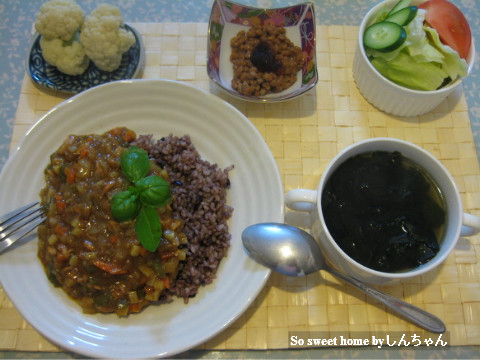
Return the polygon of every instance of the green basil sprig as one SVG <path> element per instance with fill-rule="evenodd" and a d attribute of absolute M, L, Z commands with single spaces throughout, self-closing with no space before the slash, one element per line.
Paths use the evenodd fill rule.
<path fill-rule="evenodd" d="M 146 176 L 150 168 L 150 161 L 147 153 L 143 149 L 133 146 L 124 151 L 120 159 L 121 170 L 128 180 L 132 182 L 135 186 L 130 186 L 127 190 L 114 195 L 111 201 L 111 212 L 114 219 L 120 222 L 135 219 L 135 231 L 143 247 L 149 251 L 154 252 L 157 248 L 160 242 L 162 234 L 162 228 L 159 216 L 155 208 L 164 206 L 171 201 L 171 190 L 170 185 L 166 180 L 159 176 L 155 175 Z"/>

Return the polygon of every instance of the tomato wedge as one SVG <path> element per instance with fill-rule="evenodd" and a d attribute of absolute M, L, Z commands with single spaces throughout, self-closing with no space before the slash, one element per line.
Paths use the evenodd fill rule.
<path fill-rule="evenodd" d="M 430 27 L 434 28 L 439 34 L 441 41 L 455 50 L 460 56 L 462 58 L 466 59 L 470 50 L 471 44 L 471 31 L 468 23 L 465 17 L 459 9 L 453 4 L 446 0 L 428 0 L 417 7 L 427 10 L 426 17 L 426 21 Z"/>

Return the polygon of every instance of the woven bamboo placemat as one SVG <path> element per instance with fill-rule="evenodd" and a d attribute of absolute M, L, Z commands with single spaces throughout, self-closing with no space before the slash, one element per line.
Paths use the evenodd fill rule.
<path fill-rule="evenodd" d="M 352 78 L 351 67 L 358 28 L 351 26 L 317 26 L 317 61 L 319 81 L 315 89 L 295 100 L 274 105 L 254 104 L 235 100 L 222 93 L 209 81 L 206 71 L 207 23 L 166 23 L 160 24 L 138 23 L 134 25 L 144 37 L 146 49 L 146 61 L 143 77 L 170 79 L 188 82 L 212 92 L 230 102 L 249 118 L 265 138 L 278 164 L 286 191 L 295 188 L 315 188 L 326 165 L 337 152 L 354 142 L 371 137 L 387 136 L 408 140 L 421 146 L 438 158 L 451 172 L 457 183 L 467 212 L 480 216 L 480 173 L 465 99 L 461 88 L 431 113 L 415 118 L 392 117 L 377 110 L 365 101 L 356 88 Z M 288 278 L 273 274 L 266 287 L 245 314 L 221 334 L 199 347 L 205 349 L 276 349 L 289 347 L 289 331 L 314 331 L 324 334 L 334 334 L 414 332 L 422 336 L 422 330 L 404 321 L 358 291 L 322 272 L 302 278 Z M 461 238 L 454 252 L 437 272 L 394 286 L 380 289 L 419 306 L 443 319 L 449 333 L 449 345 L 480 345 L 480 239 L 478 235 L 467 239 Z M 41 336 L 23 319 L 0 288 L 0 349 L 35 351 L 55 351 L 60 350 Z M 67 97 L 49 94 L 36 88 L 26 75 L 23 82 L 15 120 L 11 149 L 15 147 L 22 136 L 35 121 Z"/>

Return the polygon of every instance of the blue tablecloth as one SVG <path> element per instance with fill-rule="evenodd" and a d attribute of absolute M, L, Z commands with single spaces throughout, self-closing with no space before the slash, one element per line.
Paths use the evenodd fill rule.
<path fill-rule="evenodd" d="M 35 17 L 44 0 L 0 0 L 0 169 L 7 159 L 12 130 L 21 86 L 25 73 L 25 60 Z M 199 358 L 318 358 L 322 357 L 335 358 L 431 358 L 480 358 L 479 347 L 464 346 L 440 350 L 422 349 L 412 350 L 406 349 L 376 351 L 372 349 L 327 349 L 296 351 L 291 350 L 265 351 L 248 351 L 222 352 L 191 351 L 178 357 Z M 110 0 L 109 3 L 119 6 L 122 10 L 126 22 L 208 22 L 211 7 L 213 0 Z M 340 24 L 359 25 L 362 17 L 379 0 L 314 0 L 317 24 L 331 25 Z M 464 88 L 467 100 L 472 128 L 478 155 L 480 147 L 480 66 L 478 60 L 471 74 L 464 82 Z M 468 19 L 474 35 L 476 44 L 480 44 L 480 0 L 450 0 L 461 9 Z M 78 356 L 67 353 L 32 353 L 0 351 L 0 357 L 7 358 L 78 358 Z M 271 0 L 240 0 L 239 2 L 261 7 L 275 7 L 294 4 L 301 1 Z M 78 0 L 87 13 L 104 0 Z"/>

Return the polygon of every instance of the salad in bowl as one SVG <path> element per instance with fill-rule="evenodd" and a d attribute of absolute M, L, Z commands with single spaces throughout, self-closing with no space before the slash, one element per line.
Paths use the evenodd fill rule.
<path fill-rule="evenodd" d="M 424 114 L 432 110 L 458 89 L 473 67 L 475 50 L 469 25 L 464 15 L 455 5 L 446 0 L 385 0 L 372 8 L 366 15 L 360 25 L 353 65 L 353 76 L 358 89 L 367 101 L 379 109 L 393 115 L 410 117 Z"/>
<path fill-rule="evenodd" d="M 428 0 L 417 5 L 411 5 L 412 0 L 399 0 L 392 9 L 385 8 L 376 14 L 372 24 L 368 26 L 363 35 L 364 44 L 367 55 L 376 69 L 383 75 L 397 84 L 413 89 L 429 91 L 436 90 L 454 81 L 459 77 L 465 77 L 468 72 L 468 65 L 466 60 L 471 48 L 472 38 L 470 27 L 464 15 L 455 5 L 446 0 Z"/>

